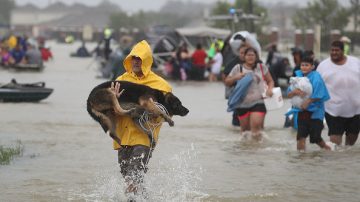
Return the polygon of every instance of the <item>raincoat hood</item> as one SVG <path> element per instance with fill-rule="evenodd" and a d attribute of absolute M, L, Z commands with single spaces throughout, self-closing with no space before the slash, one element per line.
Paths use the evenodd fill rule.
<path fill-rule="evenodd" d="M 132 71 L 132 66 L 131 61 L 132 63 L 132 57 L 135 56 L 141 58 L 142 62 L 141 68 L 143 73 L 145 77 L 148 75 L 151 70 L 151 68 L 153 61 L 152 52 L 150 47 L 147 41 L 143 40 L 135 45 L 128 56 L 125 59 L 123 63 L 124 66 L 127 73 L 131 74 L 135 76 L 136 76 Z"/>
<path fill-rule="evenodd" d="M 123 63 L 126 71 L 125 73 L 117 78 L 117 80 L 123 80 L 148 86 L 152 88 L 157 89 L 164 92 L 171 92 L 171 86 L 162 78 L 157 75 L 151 71 L 151 68 L 153 61 L 151 49 L 148 43 L 144 40 L 135 45 L 129 54 L 125 59 Z M 135 56 L 141 58 L 142 62 L 141 68 L 143 73 L 143 77 L 138 77 L 132 70 L 132 57 Z"/>

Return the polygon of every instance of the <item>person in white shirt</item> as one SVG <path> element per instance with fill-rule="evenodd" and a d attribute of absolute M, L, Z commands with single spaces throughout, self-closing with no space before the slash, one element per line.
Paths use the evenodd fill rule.
<path fill-rule="evenodd" d="M 209 81 L 217 81 L 218 77 L 219 77 L 223 61 L 223 57 L 220 51 L 221 51 L 219 45 L 217 44 L 215 45 L 216 53 L 212 60 L 210 61 L 211 65 L 211 69 L 209 77 Z"/>
<path fill-rule="evenodd" d="M 334 41 L 331 45 L 330 57 L 319 64 L 317 70 L 321 75 L 330 94 L 330 100 L 325 103 L 325 116 L 329 131 L 330 141 L 340 146 L 342 142 L 342 137 L 344 133 L 346 134 L 345 145 L 354 145 L 358 137 L 360 129 L 360 94 L 358 91 L 360 87 L 360 61 L 357 57 L 347 56 L 344 53 L 344 44 L 340 41 Z"/>

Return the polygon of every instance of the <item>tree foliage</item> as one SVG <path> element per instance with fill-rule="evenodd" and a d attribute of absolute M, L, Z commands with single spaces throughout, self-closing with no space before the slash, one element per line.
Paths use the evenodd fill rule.
<path fill-rule="evenodd" d="M 178 1 L 172 0 L 168 0 L 161 8 L 159 12 L 164 13 L 168 13 L 175 14 L 179 16 L 184 16 L 199 17 L 203 17 L 203 13 L 201 12 L 205 9 L 203 8 L 209 7 L 209 5 L 192 1 L 187 1 L 187 2 L 176 0 Z"/>
<path fill-rule="evenodd" d="M 357 32 L 357 28 L 360 24 L 360 18 L 359 20 L 360 10 L 360 0 L 350 0 L 351 5 L 350 10 L 350 12 L 353 18 L 354 28 L 354 32 Z"/>
<path fill-rule="evenodd" d="M 231 4 L 226 1 L 218 1 L 212 10 L 211 14 L 214 15 L 228 15 L 229 13 L 229 9 L 232 8 L 236 9 L 240 9 L 246 14 L 250 13 L 250 5 L 249 0 L 236 0 L 234 4 Z M 260 20 L 255 22 L 255 31 L 260 34 L 261 28 L 262 26 L 267 25 L 269 24 L 267 9 L 261 6 L 256 0 L 252 0 L 252 11 L 254 15 L 260 16 Z M 235 30 L 250 30 L 251 22 L 250 20 L 241 20 L 237 23 L 235 23 Z M 223 28 L 230 28 L 232 22 L 230 21 L 226 22 L 226 21 L 219 20 L 214 23 L 215 28 L 216 27 Z"/>
<path fill-rule="evenodd" d="M 126 28 L 144 28 L 155 25 L 168 25 L 171 27 L 180 27 L 184 26 L 188 24 L 196 19 L 202 19 L 202 12 L 206 5 L 204 4 L 188 1 L 190 2 L 174 1 L 168 1 L 158 12 L 150 11 L 140 11 L 130 15 L 123 11 L 115 13 L 110 16 L 110 22 L 112 27 L 116 29 L 123 27 Z"/>
<path fill-rule="evenodd" d="M 348 10 L 340 5 L 337 0 L 320 0 L 316 1 L 308 2 L 307 7 L 300 9 L 294 14 L 293 18 L 293 22 L 294 26 L 300 29 L 308 29 L 313 28 L 313 25 L 320 24 L 322 28 L 322 34 L 324 35 L 329 34 L 331 29 L 338 29 L 342 31 L 347 25 L 349 21 L 348 19 L 350 14 L 349 10 Z"/>
<path fill-rule="evenodd" d="M 10 17 L 12 9 L 15 7 L 15 3 L 14 0 L 0 0 L 0 25 L 9 25 L 10 23 Z"/>
<path fill-rule="evenodd" d="M 222 1 L 217 1 L 213 9 L 212 10 L 211 14 L 214 15 L 225 15 L 229 13 L 229 9 L 233 6 L 230 3 Z M 216 21 L 213 24 L 214 27 L 223 28 L 228 28 L 232 25 L 229 22 L 225 21 Z"/>
<path fill-rule="evenodd" d="M 149 12 L 140 11 L 130 16 L 125 13 L 126 12 L 121 12 L 115 13 L 110 16 L 110 19 L 111 27 L 115 29 L 122 28 L 120 27 L 127 28 L 144 28 L 155 25 L 168 25 L 171 27 L 179 27 L 184 26 L 188 21 L 189 23 L 189 18 L 185 16 L 178 16 L 173 14 L 167 13 L 162 13 L 149 11 Z"/>

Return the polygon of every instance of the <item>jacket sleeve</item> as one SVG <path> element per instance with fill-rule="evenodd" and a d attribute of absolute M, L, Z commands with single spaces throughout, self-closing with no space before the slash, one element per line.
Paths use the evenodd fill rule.
<path fill-rule="evenodd" d="M 312 85 L 313 89 L 312 96 L 311 94 L 310 98 L 315 99 L 319 99 L 323 102 L 324 102 L 330 99 L 330 97 L 325 84 L 320 75 L 321 74 L 316 74 L 315 78 L 314 79 Z"/>

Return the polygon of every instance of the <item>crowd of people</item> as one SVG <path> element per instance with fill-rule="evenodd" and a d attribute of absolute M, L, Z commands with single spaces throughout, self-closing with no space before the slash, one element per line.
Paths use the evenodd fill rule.
<path fill-rule="evenodd" d="M 210 47 L 207 52 L 200 43 L 196 45 L 196 49 L 191 55 L 186 44 L 185 43 L 179 46 L 179 47 L 173 56 L 170 62 L 171 67 L 171 71 L 169 72 L 174 80 L 193 80 L 200 81 L 207 80 L 212 82 L 217 81 L 221 79 L 221 72 L 223 64 L 223 56 L 221 53 L 224 43 L 220 40 L 216 40 Z"/>
<path fill-rule="evenodd" d="M 289 86 L 287 92 L 288 98 L 293 99 L 296 97 L 302 99 L 301 105 L 292 107 L 286 115 L 293 115 L 293 121 L 294 127 L 297 131 L 297 149 L 301 151 L 305 150 L 306 137 L 310 136 L 310 142 L 318 145 L 324 149 L 330 150 L 330 145 L 326 144 L 321 136 L 322 131 L 324 127 L 323 123 L 324 118 L 328 124 L 330 140 L 334 145 L 341 145 L 343 133 L 346 135 L 345 141 L 345 145 L 352 145 L 356 142 L 360 129 L 360 95 L 354 92 L 360 85 L 360 59 L 344 54 L 344 43 L 340 41 L 335 41 L 331 44 L 330 57 L 319 63 L 314 58 L 314 53 L 311 51 L 302 51 L 297 48 L 292 49 L 295 66 L 293 73 L 294 77 L 306 78 L 312 90 L 310 93 L 296 87 Z M 267 62 L 269 68 L 259 60 L 258 54 L 254 48 L 244 45 L 239 48 L 239 57 L 238 64 L 234 65 L 230 72 L 225 74 L 225 85 L 239 90 L 229 95 L 238 98 L 238 103 L 229 105 L 234 113 L 233 118 L 239 120 L 242 133 L 250 130 L 252 137 L 259 140 L 259 133 L 263 128 L 263 123 L 266 112 L 266 108 L 264 104 L 263 98 L 267 96 L 271 96 L 271 89 L 278 84 L 274 81 L 277 77 L 273 78 L 274 72 L 270 73 L 274 69 L 274 65 L 284 60 L 273 61 L 273 59 L 276 48 L 271 49 L 270 58 Z"/>
<path fill-rule="evenodd" d="M 210 46 L 208 50 L 205 49 L 201 43 L 198 43 L 195 50 L 191 54 L 186 43 L 181 44 L 174 53 L 169 63 L 167 65 L 166 72 L 172 79 L 179 80 L 189 80 L 202 81 L 206 80 L 211 81 L 220 81 L 224 79 L 224 76 L 228 75 L 232 67 L 236 64 L 240 62 L 238 57 L 235 58 L 231 53 L 229 62 L 223 52 L 224 43 L 220 40 L 215 40 Z M 292 53 L 295 66 L 292 67 L 288 58 L 281 56 L 276 45 L 271 45 L 265 64 L 269 69 L 269 71 L 273 79 L 275 86 L 279 86 L 279 79 L 284 79 L 288 82 L 290 77 L 295 75 L 295 71 L 300 69 L 300 58 L 308 55 L 314 58 L 314 54 L 312 50 L 304 51 L 299 48 L 292 48 Z M 314 60 L 315 68 L 320 63 L 316 60 Z"/>
<path fill-rule="evenodd" d="M 264 101 L 264 97 L 272 97 L 272 88 L 280 86 L 279 79 L 285 79 L 288 87 L 290 77 L 307 77 L 314 91 L 309 95 L 299 89 L 287 89 L 285 96 L 291 99 L 295 97 L 301 97 L 304 101 L 303 105 L 297 107 L 293 106 L 287 114 L 287 120 L 289 114 L 293 114 L 292 125 L 297 131 L 298 150 L 305 150 L 306 137 L 310 136 L 310 143 L 314 143 L 325 149 L 331 149 L 320 136 L 324 127 L 323 122 L 325 118 L 329 126 L 330 141 L 337 145 L 341 144 L 341 136 L 345 131 L 346 137 L 346 145 L 354 145 L 360 129 L 360 97 L 349 90 L 339 91 L 340 88 L 347 89 L 355 86 L 360 87 L 360 64 L 359 59 L 348 55 L 347 44 L 342 40 L 332 42 L 330 57 L 322 62 L 317 61 L 312 50 L 303 50 L 296 47 L 291 49 L 294 66 L 292 67 L 288 58 L 281 56 L 275 44 L 271 46 L 265 64 L 261 61 L 258 50 L 245 43 L 238 48 L 238 54 L 229 61 L 225 61 L 221 51 L 221 43 L 213 43 L 212 51 L 205 51 L 201 44 L 197 44 L 195 51 L 191 55 L 185 43 L 179 47 L 172 60 L 172 75 L 174 79 L 183 80 L 196 80 L 223 81 L 226 88 L 226 98 L 232 95 L 239 100 L 235 104 L 232 99 L 228 109 L 233 112 L 232 124 L 240 127 L 241 134 L 248 132 L 256 139 L 261 139 L 261 132 L 264 126 L 264 121 L 267 110 Z M 243 92 L 233 92 L 237 90 Z"/>
<path fill-rule="evenodd" d="M 302 102 L 298 105 L 293 105 L 291 109 L 286 115 L 293 114 L 294 127 L 297 131 L 297 148 L 300 152 L 305 150 L 307 137 L 310 137 L 310 143 L 317 144 L 321 149 L 331 150 L 331 146 L 322 139 L 322 133 L 325 119 L 329 128 L 328 133 L 331 142 L 336 145 L 342 145 L 342 135 L 346 134 L 345 145 L 355 145 L 360 129 L 360 93 L 355 93 L 360 84 L 360 60 L 355 57 L 344 55 L 344 43 L 340 41 L 334 41 L 331 45 L 330 57 L 316 65 L 312 52 L 298 54 L 298 49 L 293 49 L 293 55 L 298 64 L 298 70 L 294 70 L 294 77 L 299 78 L 305 78 L 312 89 L 310 93 L 299 87 L 288 86 L 287 95 L 290 99 L 299 98 Z M 264 127 L 264 120 L 267 113 L 264 97 L 272 97 L 275 84 L 270 68 L 260 60 L 258 51 L 244 42 L 238 49 L 238 55 L 231 64 L 221 71 L 218 65 L 211 66 L 213 72 L 230 89 L 229 98 L 236 97 L 235 101 L 228 109 L 234 112 L 233 117 L 239 121 L 241 135 L 246 133 L 256 140 L 261 140 Z M 120 145 L 114 143 L 114 148 L 118 150 L 120 168 L 127 184 L 127 193 L 140 193 L 139 188 L 142 182 L 152 150 L 146 135 L 135 127 L 132 119 L 120 123 L 128 130 L 118 132 L 122 141 Z M 126 72 L 116 79 L 125 80 L 147 85 L 167 93 L 171 91 L 170 85 L 163 79 L 151 71 L 152 60 L 150 46 L 143 40 L 134 46 L 132 50 L 126 57 L 124 61 Z M 179 70 L 196 78 L 202 78 L 208 66 L 217 63 L 216 55 L 220 53 L 219 45 L 215 45 L 214 57 L 207 64 L 205 61 L 208 55 L 199 44 L 190 58 L 186 46 L 182 46 L 176 54 L 176 58 L 183 58 L 178 60 Z M 113 92 L 118 93 L 120 87 L 114 87 Z M 159 132 L 157 129 L 154 134 L 157 138 Z M 196 68 L 195 72 L 190 70 Z"/>
<path fill-rule="evenodd" d="M 235 57 L 229 61 L 225 61 L 221 51 L 224 45 L 223 41 L 215 41 L 207 52 L 202 45 L 198 43 L 195 50 L 191 55 L 186 44 L 180 45 L 170 61 L 172 68 L 171 74 L 174 79 L 183 80 L 207 80 L 211 82 L 222 81 L 226 87 L 226 98 L 236 98 L 229 108 L 233 113 L 233 125 L 239 125 L 241 135 L 246 133 L 256 140 L 261 140 L 264 127 L 264 122 L 267 111 L 264 101 L 264 97 L 272 97 L 274 87 L 278 86 L 278 78 L 284 78 L 289 81 L 290 76 L 301 78 L 307 78 L 312 89 L 310 95 L 298 88 L 288 87 L 287 96 L 291 99 L 297 97 L 303 100 L 300 106 L 293 106 L 287 115 L 293 114 L 294 127 L 297 131 L 297 149 L 302 152 L 306 147 L 306 138 L 310 137 L 310 142 L 318 145 L 324 149 L 331 150 L 330 146 L 321 136 L 325 119 L 329 128 L 328 133 L 331 142 L 337 145 L 342 145 L 342 135 L 346 134 L 345 145 L 355 145 L 360 129 L 360 94 L 356 92 L 360 85 L 360 59 L 344 54 L 345 49 L 343 41 L 335 41 L 331 43 L 330 57 L 320 62 L 316 61 L 312 51 L 303 51 L 297 48 L 292 49 L 295 68 L 289 68 L 290 64 L 289 59 L 280 57 L 276 45 L 272 46 L 265 64 L 261 61 L 259 50 L 245 43 L 239 46 Z M 112 79 L 135 82 L 166 92 L 171 92 L 172 88 L 164 79 L 156 75 L 151 69 L 153 61 L 151 48 L 146 41 L 139 42 L 130 50 L 130 41 L 125 40 L 122 44 L 124 49 L 112 51 L 110 47 L 110 37 L 106 37 L 104 57 L 112 69 Z M 122 174 L 126 181 L 128 193 L 135 193 L 139 191 L 139 186 L 142 182 L 152 150 L 150 143 L 146 134 L 138 129 L 129 117 L 118 122 L 117 134 L 121 140 L 121 146 L 114 142 L 114 149 L 118 150 L 118 158 Z M 11 35 L 1 39 L 1 66 L 9 66 L 19 64 L 39 64 L 53 57 L 50 50 L 45 47 L 45 40 L 39 40 L 35 43 L 25 37 L 18 37 Z M 86 55 L 90 54 L 83 43 L 77 52 Z M 160 131 L 160 127 L 154 133 L 156 140 Z M 100 43 L 93 52 L 99 54 Z M 119 87 L 113 90 L 117 95 Z M 121 132 L 120 128 L 127 128 Z"/>
<path fill-rule="evenodd" d="M 5 67 L 28 64 L 33 65 L 43 66 L 43 62 L 53 58 L 51 50 L 45 47 L 45 40 L 42 38 L 37 39 L 39 40 L 30 39 L 26 36 L 17 36 L 10 34 L 9 36 L 1 37 L 0 42 L 0 65 Z"/>

